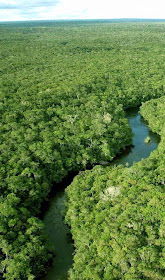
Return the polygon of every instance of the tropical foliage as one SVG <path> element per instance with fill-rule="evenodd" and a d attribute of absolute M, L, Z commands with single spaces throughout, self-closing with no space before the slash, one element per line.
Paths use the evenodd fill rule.
<path fill-rule="evenodd" d="M 1 121 L 0 132 L 0 174 L 1 178 L 0 195 L 0 243 L 1 257 L 0 272 L 6 280 L 32 280 L 45 270 L 44 266 L 51 256 L 47 249 L 46 240 L 42 222 L 39 218 L 41 204 L 47 197 L 53 182 L 59 182 L 71 171 L 84 169 L 95 165 L 105 160 L 110 162 L 122 149 L 131 144 L 132 135 L 123 109 L 139 105 L 144 101 L 164 95 L 164 34 L 165 28 L 164 24 L 140 23 L 112 23 L 95 21 L 93 22 L 52 22 L 0 24 L 0 50 L 1 54 L 0 65 L 0 117 Z M 85 217 L 90 209 L 88 224 L 90 229 L 94 224 L 90 217 L 95 215 L 92 209 L 96 207 L 97 201 L 95 196 L 89 198 L 85 196 L 91 192 L 91 181 L 95 181 L 94 174 L 98 175 L 98 171 L 104 174 L 105 178 L 102 183 L 102 176 L 98 178 L 100 185 L 100 190 L 104 191 L 109 170 L 97 166 L 92 173 L 87 171 L 83 181 L 79 179 L 82 186 L 81 203 L 83 196 L 88 206 L 81 218 L 82 224 L 87 231 Z M 89 264 L 86 269 L 75 261 L 75 265 L 78 273 L 80 268 L 85 270 L 79 275 L 84 279 L 90 279 L 91 272 L 103 278 L 103 270 L 98 267 L 92 272 L 90 262 L 95 262 L 93 254 L 84 253 L 84 257 L 78 258 L 82 262 L 88 260 Z M 153 193 L 159 180 L 162 182 L 163 143 L 153 160 L 153 169 L 158 170 L 157 182 L 153 186 Z M 124 184 L 129 184 L 124 177 L 130 169 L 112 170 L 114 185 L 118 181 L 123 180 Z M 79 247 L 76 235 L 79 234 L 77 215 L 81 210 L 77 207 L 77 214 L 74 213 L 77 225 L 72 226 L 76 247 Z M 75 182 L 72 189 L 77 189 L 73 197 L 77 203 L 81 191 Z M 152 165 L 150 159 L 145 167 L 132 167 L 139 169 L 140 174 L 148 170 L 147 164 Z M 116 268 L 113 275 L 118 278 L 125 270 Z M 155 263 L 155 271 L 159 261 L 161 274 L 163 264 L 159 257 Z M 106 252 L 102 250 L 97 258 L 106 259 Z M 112 267 L 109 261 L 106 274 L 111 275 Z M 97 231 L 89 240 L 86 235 L 87 249 L 94 235 L 98 235 Z M 71 208 L 68 212 L 68 222 L 72 224 Z M 83 188 L 85 181 L 88 192 L 84 193 Z M 163 131 L 161 125 L 159 129 L 155 127 L 158 133 Z M 96 253 L 96 243 L 91 252 Z M 137 278 L 143 269 L 139 268 Z M 69 201 L 73 200 L 68 191 Z M 158 255 L 155 250 L 154 261 Z M 159 202 L 159 208 L 164 206 Z M 134 197 L 138 196 L 135 190 Z M 109 230 L 108 235 L 114 232 Z M 96 231 L 95 225 L 92 230 Z"/>
<path fill-rule="evenodd" d="M 127 280 L 138 279 L 164 279 L 165 268 L 164 255 L 165 235 L 164 237 L 165 219 L 165 124 L 165 97 L 151 101 L 142 105 L 141 112 L 153 130 L 161 135 L 161 141 L 157 150 L 152 153 L 150 157 L 139 162 L 128 168 L 121 165 L 116 167 L 106 167 L 97 166 L 91 171 L 81 172 L 67 189 L 68 200 L 67 205 L 68 209 L 66 219 L 67 223 L 70 225 L 76 249 L 74 259 L 74 264 L 73 268 L 70 272 L 70 279 L 123 279 Z"/>

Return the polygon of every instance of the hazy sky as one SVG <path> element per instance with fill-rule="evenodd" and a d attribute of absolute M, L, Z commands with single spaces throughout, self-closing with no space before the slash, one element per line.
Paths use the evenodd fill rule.
<path fill-rule="evenodd" d="M 161 19 L 165 18 L 165 0 L 0 0 L 0 21 L 19 20 L 53 19 L 97 19 L 123 18 L 157 18 Z"/>

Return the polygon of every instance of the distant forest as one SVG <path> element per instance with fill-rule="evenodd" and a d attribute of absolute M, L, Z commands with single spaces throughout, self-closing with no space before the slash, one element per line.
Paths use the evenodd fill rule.
<path fill-rule="evenodd" d="M 0 23 L 0 178 L 0 279 L 13 280 L 33 280 L 42 276 L 52 256 L 44 229 L 44 225 L 40 217 L 41 205 L 46 199 L 52 187 L 72 172 L 85 170 L 78 175 L 67 189 L 66 214 L 66 222 L 70 226 L 75 248 L 73 268 L 69 271 L 69 280 L 100 280 L 133 280 L 137 279 L 164 280 L 165 276 L 165 113 L 165 23 L 140 20 L 131 22 L 129 20 L 113 21 L 106 20 L 92 21 L 57 21 Z M 142 114 L 152 131 L 160 135 L 161 140 L 157 150 L 151 153 L 150 157 L 130 167 L 121 166 L 115 167 L 97 166 L 102 161 L 112 161 L 119 152 L 132 144 L 132 133 L 125 115 L 125 109 L 139 106 Z M 92 171 L 86 170 L 93 167 Z"/>

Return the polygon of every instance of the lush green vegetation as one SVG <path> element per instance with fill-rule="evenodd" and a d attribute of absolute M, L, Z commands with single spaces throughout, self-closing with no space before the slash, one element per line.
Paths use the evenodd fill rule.
<path fill-rule="evenodd" d="M 164 256 L 164 250 L 165 240 L 164 236 L 165 220 L 165 156 L 165 97 L 147 102 L 141 108 L 141 113 L 147 120 L 151 129 L 161 135 L 161 142 L 157 150 L 152 153 L 149 158 L 145 159 L 129 168 L 122 166 L 104 168 L 100 166 L 96 166 L 92 171 L 81 172 L 67 189 L 68 199 L 68 209 L 66 219 L 71 226 L 72 235 L 75 242 L 76 252 L 74 258 L 74 265 L 70 275 L 70 279 L 147 279 L 164 279 L 165 267 Z"/>
<path fill-rule="evenodd" d="M 51 188 L 53 182 L 59 182 L 70 172 L 74 170 L 81 170 L 105 160 L 111 161 L 122 149 L 131 144 L 131 133 L 123 109 L 129 107 L 138 105 L 152 98 L 161 97 L 164 93 L 164 38 L 165 24 L 147 23 L 120 23 L 116 24 L 91 22 L 87 24 L 82 22 L 57 23 L 4 24 L 0 24 L 0 50 L 1 54 L 0 67 L 0 107 L 1 129 L 0 148 L 1 153 L 0 162 L 1 189 L 0 208 L 0 237 L 1 259 L 0 272 L 6 280 L 31 280 L 44 271 L 44 266 L 51 256 L 47 251 L 46 240 L 43 228 L 43 224 L 38 217 L 41 204 L 46 198 Z M 96 255 L 97 243 L 100 232 L 96 233 L 95 212 L 98 198 L 104 189 L 109 173 L 113 174 L 114 185 L 122 180 L 124 185 L 129 185 L 126 179 L 127 175 L 133 169 L 117 168 L 111 171 L 97 166 L 93 171 L 78 177 L 73 184 L 73 190 L 69 189 L 69 201 L 75 200 L 68 212 L 67 219 L 71 224 L 77 250 L 75 257 L 75 268 L 72 273 L 72 279 L 80 279 L 76 273 L 80 273 L 81 279 L 92 279 L 91 273 L 95 273 L 97 279 L 112 276 L 104 279 L 120 279 L 128 265 L 127 257 L 122 268 L 118 269 L 118 264 L 113 265 L 111 261 L 112 255 L 102 249 Z M 163 144 L 161 144 L 156 156 L 135 166 L 140 175 L 136 180 L 144 180 L 141 174 L 149 173 L 148 163 L 152 170 L 159 170 L 158 179 L 151 187 L 150 197 L 163 188 L 161 184 L 156 192 L 155 186 L 159 185 L 159 176 L 162 183 L 161 163 L 163 159 Z M 101 222 L 105 217 L 101 209 L 106 204 L 105 212 L 113 228 L 111 217 L 117 214 L 109 214 L 110 204 L 103 199 L 99 204 L 102 218 L 98 218 L 99 227 L 105 229 Z M 100 183 L 97 191 L 90 197 L 91 190 L 96 177 Z M 137 199 L 139 190 L 135 183 L 129 196 Z M 160 267 L 160 276 L 163 272 L 163 265 L 159 258 L 154 262 L 155 268 Z M 79 198 L 82 204 L 83 197 L 88 208 L 84 210 L 77 205 Z M 114 201 L 118 207 L 122 200 L 122 196 L 118 196 Z M 141 277 L 143 268 L 137 268 L 137 278 Z M 154 128 L 159 133 L 163 131 L 159 124 Z M 124 254 L 121 250 L 121 261 L 124 262 Z M 80 222 L 78 219 L 79 211 L 82 211 Z M 116 233 L 109 229 L 107 235 Z M 104 261 L 106 257 L 109 266 L 105 266 Z M 143 206 L 144 202 L 140 199 L 138 203 Z M 89 245 L 94 243 L 89 254 Z M 76 180 L 81 182 L 82 194 L 80 187 Z M 125 255 L 130 253 L 128 245 Z M 161 201 L 157 206 L 164 208 Z M 138 246 L 135 239 L 132 246 Z M 120 254 L 114 251 L 114 258 Z M 133 270 L 129 275 L 135 278 Z M 109 249 L 105 240 L 105 249 Z M 138 264 L 134 256 L 130 257 Z M 153 108 L 159 104 L 154 102 Z M 106 267 L 106 275 L 102 270 Z M 136 237 L 143 235 L 138 232 Z M 77 235 L 82 236 L 81 242 Z M 150 277 L 145 272 L 144 277 Z M 115 224 L 114 231 L 118 230 Z M 157 256 L 155 248 L 155 261 Z M 82 191 L 85 186 L 87 191 Z M 86 234 L 86 240 L 82 231 Z M 146 186 L 145 180 L 142 185 Z M 159 200 L 161 195 L 157 194 Z M 156 219 L 162 218 L 158 215 Z M 81 231 L 79 229 L 81 220 Z M 164 279 L 159 277 L 153 279 Z M 72 206 L 74 211 L 72 216 Z M 122 246 L 122 237 L 120 236 Z"/>

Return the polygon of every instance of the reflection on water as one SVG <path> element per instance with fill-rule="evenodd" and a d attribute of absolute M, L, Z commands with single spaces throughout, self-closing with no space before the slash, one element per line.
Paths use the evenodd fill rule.
<path fill-rule="evenodd" d="M 115 165 L 129 163 L 129 166 L 133 164 L 134 161 L 138 162 L 145 158 L 149 157 L 150 153 L 157 148 L 158 145 L 160 141 L 160 137 L 149 130 L 146 123 L 141 116 L 138 111 L 138 108 L 127 111 L 127 118 L 129 121 L 129 123 L 134 135 L 133 138 L 133 148 L 127 150 L 123 153 L 113 160 L 111 164 L 117 164 Z M 147 145 L 144 141 L 147 136 L 151 137 L 150 138 L 150 141 Z"/>
<path fill-rule="evenodd" d="M 49 208 L 44 218 L 44 222 L 46 227 L 46 231 L 48 235 L 48 237 L 51 243 L 51 247 L 50 248 L 55 250 L 56 256 L 53 261 L 52 265 L 45 279 L 48 280 L 62 280 L 67 279 L 67 273 L 72 264 L 72 255 L 74 250 L 72 245 L 71 238 L 69 238 L 69 231 L 68 227 L 64 224 L 63 216 L 64 206 L 65 195 L 64 190 L 60 192 L 58 192 L 58 194 L 52 200 Z"/>

